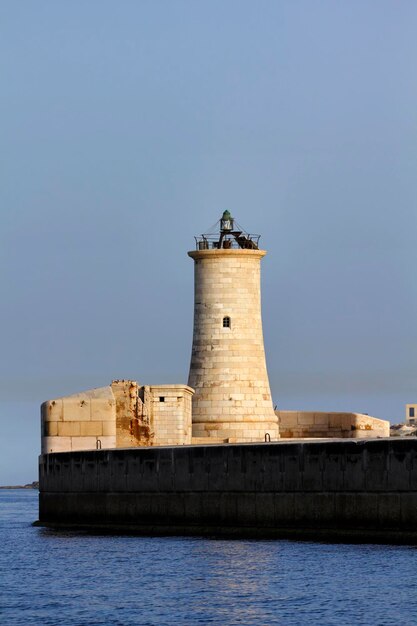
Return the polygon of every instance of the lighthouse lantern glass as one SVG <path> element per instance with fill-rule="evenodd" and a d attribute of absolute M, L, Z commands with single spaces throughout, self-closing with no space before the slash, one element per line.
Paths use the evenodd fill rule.
<path fill-rule="evenodd" d="M 221 230 L 224 231 L 229 231 L 229 232 L 233 230 L 233 218 L 232 218 L 229 216 L 225 217 L 224 216 L 221 220 Z"/>

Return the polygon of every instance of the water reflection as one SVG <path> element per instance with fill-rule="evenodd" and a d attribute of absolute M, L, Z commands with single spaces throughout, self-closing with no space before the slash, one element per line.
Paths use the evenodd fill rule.
<path fill-rule="evenodd" d="M 415 549 L 401 546 L 337 545 L 287 541 L 225 540 L 190 538 L 146 538 L 126 536 L 97 536 L 68 532 L 54 532 L 30 526 L 37 513 L 37 492 L 15 492 L 0 492 L 0 566 L 3 573 L 0 601 L 3 622 L 11 626 L 15 624 L 66 626 L 95 625 L 152 626 L 174 624 L 213 624 L 224 626 L 246 625 L 351 624 L 417 624 L 417 600 L 414 593 Z"/>

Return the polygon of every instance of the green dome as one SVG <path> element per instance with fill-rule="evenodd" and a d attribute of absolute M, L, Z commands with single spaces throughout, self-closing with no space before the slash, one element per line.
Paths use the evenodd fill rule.
<path fill-rule="evenodd" d="M 227 210 L 226 209 L 223 213 L 222 218 L 224 220 L 231 220 L 232 218 L 231 213 Z"/>

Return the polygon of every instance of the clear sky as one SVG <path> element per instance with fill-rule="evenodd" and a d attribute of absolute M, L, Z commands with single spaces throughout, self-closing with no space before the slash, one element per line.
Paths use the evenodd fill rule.
<path fill-rule="evenodd" d="M 39 404 L 45 399 L 108 384 L 114 378 L 133 378 L 145 384 L 187 381 L 192 336 L 193 264 L 186 254 L 197 235 L 213 224 L 226 207 L 249 232 L 259 232 L 268 255 L 263 262 L 263 319 L 270 380 L 275 404 L 282 408 L 362 411 L 397 422 L 403 419 L 405 402 L 417 401 L 417 298 L 416 275 L 417 225 L 417 3 L 413 0 L 225 0 L 70 0 L 3 0 L 0 5 L 0 133 L 1 261 L 0 484 L 35 480 L 39 447 Z"/>

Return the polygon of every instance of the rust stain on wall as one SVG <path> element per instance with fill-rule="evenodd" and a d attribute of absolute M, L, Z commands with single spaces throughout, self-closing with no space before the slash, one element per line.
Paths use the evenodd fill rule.
<path fill-rule="evenodd" d="M 112 382 L 112 388 L 116 401 L 116 443 L 117 447 L 153 446 L 154 442 L 154 433 L 151 428 L 150 409 L 150 404 L 146 392 L 146 387 L 140 387 L 135 381 L 127 380 L 117 380 Z"/>

